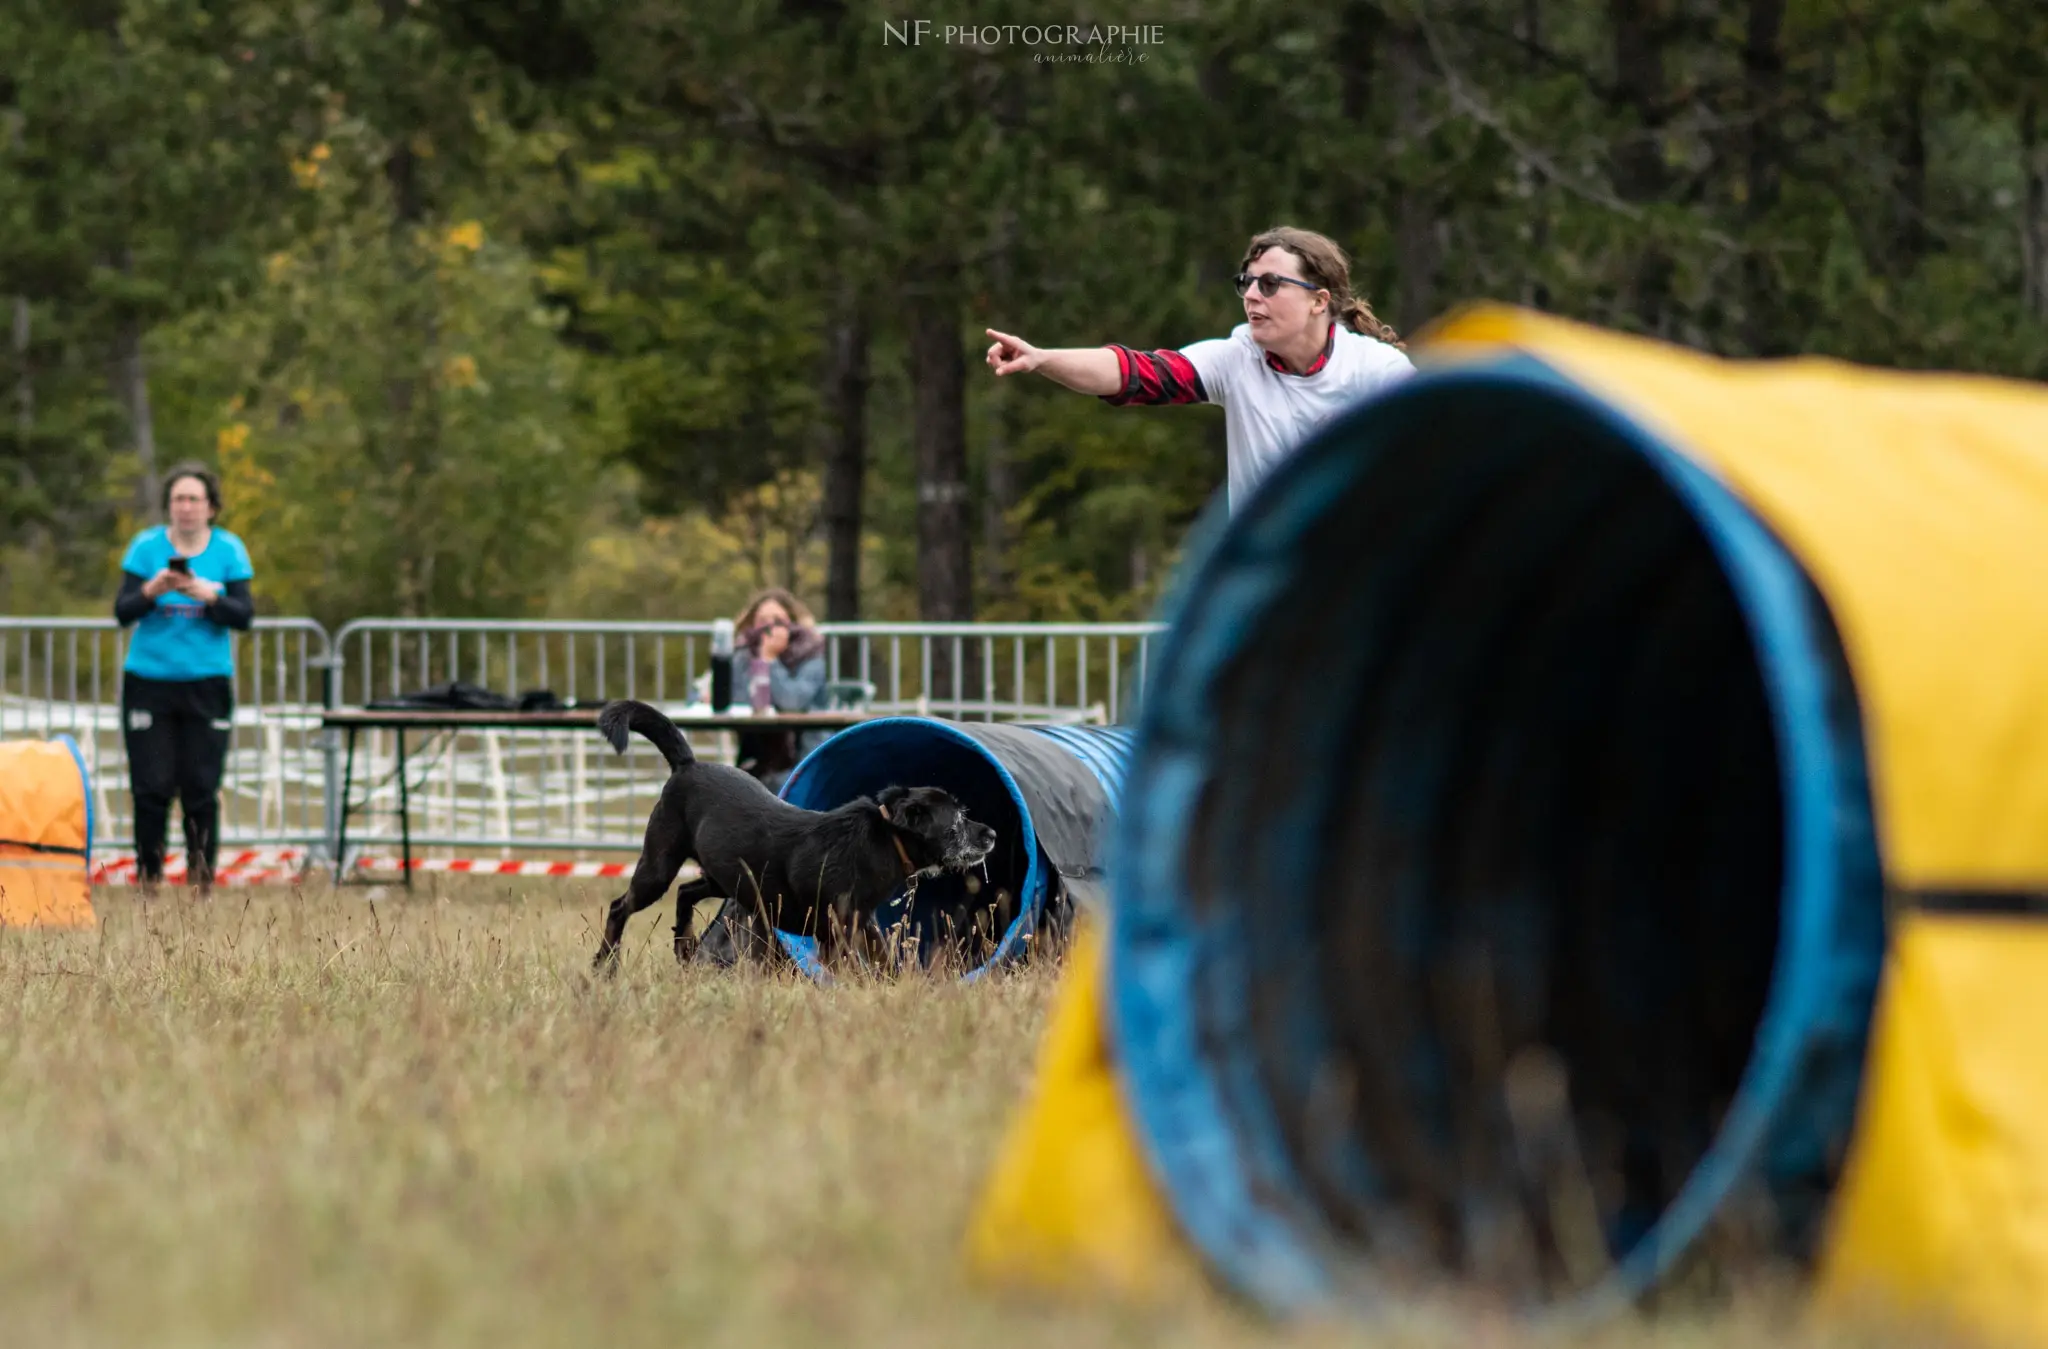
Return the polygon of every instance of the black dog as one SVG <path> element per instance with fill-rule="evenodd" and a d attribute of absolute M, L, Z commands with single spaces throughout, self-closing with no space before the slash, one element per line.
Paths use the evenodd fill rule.
<path fill-rule="evenodd" d="M 970 868 L 989 855 L 996 831 L 968 818 L 961 804 L 943 789 L 891 787 L 822 813 L 790 805 L 740 768 L 697 761 L 680 730 L 658 710 L 635 700 L 610 701 L 599 713 L 597 728 L 623 754 L 631 731 L 650 739 L 669 763 L 672 774 L 650 816 L 639 860 L 625 894 L 611 904 L 595 965 L 614 964 L 628 918 L 662 899 L 685 861 L 696 860 L 703 875 L 678 890 L 677 955 L 687 957 L 688 910 L 704 898 L 723 897 L 748 906 L 766 925 L 818 937 L 823 951 L 850 934 L 911 878 Z"/>

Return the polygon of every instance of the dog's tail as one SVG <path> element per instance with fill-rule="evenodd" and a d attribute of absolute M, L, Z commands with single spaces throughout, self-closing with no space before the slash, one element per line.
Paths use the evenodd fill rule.
<path fill-rule="evenodd" d="M 629 732 L 638 732 L 658 748 L 674 772 L 695 762 L 694 754 L 682 732 L 658 709 L 637 700 L 616 700 L 608 703 L 598 712 L 597 727 L 617 752 L 625 753 Z"/>

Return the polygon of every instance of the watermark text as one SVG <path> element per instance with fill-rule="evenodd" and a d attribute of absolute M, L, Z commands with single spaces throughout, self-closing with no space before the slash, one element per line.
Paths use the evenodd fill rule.
<path fill-rule="evenodd" d="M 923 18 L 883 22 L 883 46 L 922 46 L 928 42 L 939 45 L 1055 47 L 1087 49 L 1124 48 L 1160 45 L 1165 41 L 1164 25 L 1056 25 L 1022 24 L 982 25 L 936 24 Z"/>

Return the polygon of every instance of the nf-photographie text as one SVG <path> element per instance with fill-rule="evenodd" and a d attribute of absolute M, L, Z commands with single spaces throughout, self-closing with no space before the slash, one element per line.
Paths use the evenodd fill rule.
<path fill-rule="evenodd" d="M 928 20 L 883 21 L 883 45 L 923 46 L 927 41 L 948 45 L 1007 46 L 1121 47 L 1156 45 L 1164 42 L 1164 25 L 980 25 L 936 24 Z"/>

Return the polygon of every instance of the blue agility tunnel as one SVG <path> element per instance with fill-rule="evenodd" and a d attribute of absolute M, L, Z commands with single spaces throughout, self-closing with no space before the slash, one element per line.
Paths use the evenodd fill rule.
<path fill-rule="evenodd" d="M 960 799 L 974 819 L 995 828 L 999 839 L 983 875 L 923 879 L 907 907 L 901 897 L 877 916 L 885 929 L 905 922 L 926 961 L 948 951 L 966 967 L 969 979 L 1024 955 L 1047 926 L 1063 924 L 1071 905 L 1095 906 L 1104 883 L 1100 845 L 1117 805 L 1132 736 L 1128 728 L 955 722 L 919 717 L 886 717 L 858 724 L 830 737 L 803 760 L 782 786 L 783 799 L 810 809 L 825 810 L 893 785 L 942 787 Z M 805 972 L 821 977 L 812 936 L 777 932 L 778 942 Z"/>
<path fill-rule="evenodd" d="M 1197 550 L 1169 604 L 1170 631 L 1155 658 L 1118 828 L 1104 1019 L 1137 1137 L 1182 1232 L 1226 1282 L 1269 1308 L 1384 1307 L 1392 1291 L 1455 1283 L 1556 1321 L 1613 1310 L 1708 1251 L 1811 1259 L 1850 1136 L 1885 939 L 1884 901 L 1858 699 L 1828 606 L 1786 546 L 1730 489 L 1661 434 L 1538 361 L 1513 355 L 1422 375 L 1320 433 Z"/>

